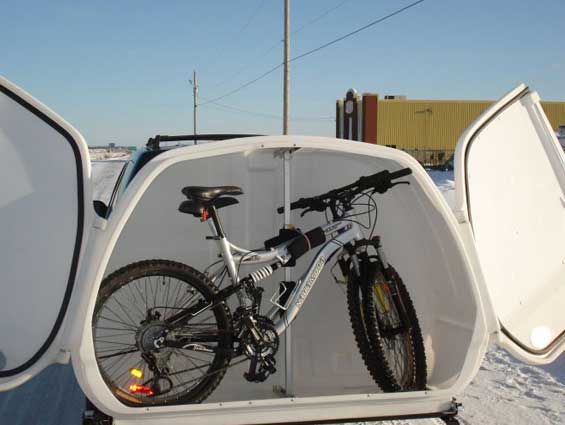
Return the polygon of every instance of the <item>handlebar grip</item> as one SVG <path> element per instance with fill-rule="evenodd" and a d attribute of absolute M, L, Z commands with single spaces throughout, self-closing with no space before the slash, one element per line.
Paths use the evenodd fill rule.
<path fill-rule="evenodd" d="M 390 173 L 390 180 L 392 180 L 406 176 L 412 174 L 412 170 L 409 168 L 406 168 L 393 172 Z"/>
<path fill-rule="evenodd" d="M 290 204 L 290 210 L 305 208 L 309 206 L 309 199 L 304 198 L 298 199 L 300 200 L 295 201 Z M 277 208 L 277 213 L 281 214 L 285 211 L 284 206 L 282 206 Z"/>

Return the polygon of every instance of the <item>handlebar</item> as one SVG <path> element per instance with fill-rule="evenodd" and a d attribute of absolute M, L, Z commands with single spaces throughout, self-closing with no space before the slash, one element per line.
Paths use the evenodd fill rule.
<path fill-rule="evenodd" d="M 365 191 L 371 189 L 375 192 L 383 194 L 395 185 L 402 183 L 410 184 L 407 182 L 402 182 L 392 183 L 393 180 L 413 174 L 411 168 L 405 168 L 394 172 L 390 172 L 385 170 L 369 176 L 363 176 L 353 183 L 330 191 L 321 195 L 309 198 L 302 198 L 289 204 L 291 210 L 308 208 L 309 211 L 325 211 L 329 206 L 327 201 L 339 200 L 345 197 L 352 197 Z M 284 211 L 284 207 L 280 207 L 276 210 L 281 215 Z"/>
<path fill-rule="evenodd" d="M 394 180 L 398 178 L 404 177 L 409 175 L 412 174 L 412 170 L 409 168 L 405 168 L 394 172 L 389 173 L 390 177 L 389 176 L 390 180 Z"/>

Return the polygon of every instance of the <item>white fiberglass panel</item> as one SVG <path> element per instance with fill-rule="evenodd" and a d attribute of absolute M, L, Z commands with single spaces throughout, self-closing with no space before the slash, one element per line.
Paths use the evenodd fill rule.
<path fill-rule="evenodd" d="M 26 372 L 25 380 L 32 376 L 27 370 L 39 361 L 50 347 L 62 323 L 72 290 L 81 247 L 84 218 L 84 168 L 82 158 L 87 156 L 86 145 L 80 136 L 61 119 L 20 89 L 0 78 L 0 311 L 0 368 L 0 384 L 9 384 L 17 378 L 21 383 L 22 372 Z"/>
<path fill-rule="evenodd" d="M 528 355 L 542 356 L 564 344 L 565 316 L 562 311 L 565 300 L 565 286 L 562 279 L 565 274 L 565 198 L 564 194 L 565 180 L 563 154 L 539 103 L 537 94 L 523 91 L 482 128 L 476 131 L 465 152 L 467 203 L 477 249 L 487 285 L 504 334 L 511 339 L 508 343 L 515 353 L 520 350 L 525 353 L 524 360 L 533 361 Z"/>
<path fill-rule="evenodd" d="M 259 149 L 178 162 L 161 172 L 144 193 L 128 221 L 113 252 L 107 273 L 135 261 L 156 258 L 174 259 L 201 270 L 217 259 L 217 249 L 214 242 L 203 239 L 209 234 L 208 226 L 191 216 L 176 211 L 183 197 L 180 191 L 186 185 L 240 185 L 245 194 L 238 197 L 240 204 L 219 210 L 230 241 L 247 248 L 260 248 L 265 240 L 277 234 L 283 218 L 275 212 L 282 203 L 282 158 L 276 149 Z M 457 378 L 467 357 L 477 318 L 477 306 L 470 277 L 464 269 L 460 250 L 448 228 L 445 217 L 431 201 L 419 178 L 410 176 L 411 186 L 399 186 L 385 195 L 377 195 L 379 215 L 376 233 L 382 235 L 386 252 L 406 283 L 416 306 L 423 330 L 428 359 L 429 385 L 434 388 L 449 388 Z M 292 327 L 293 394 L 301 397 L 329 395 L 374 393 L 380 391 L 370 377 L 363 363 L 353 336 L 347 310 L 343 286 L 334 282 L 327 267 L 321 275 Z M 373 174 L 384 169 L 394 171 L 407 166 L 401 161 L 333 150 L 302 148 L 291 155 L 291 197 L 312 196 L 352 182 L 363 175 Z M 207 402 L 261 399 L 277 397 L 272 385 L 285 385 L 284 345 L 282 336 L 276 374 L 263 384 L 249 383 L 243 379 L 244 365 L 231 369 Z M 293 214 L 293 223 L 305 231 L 324 223 L 324 214 L 313 213 L 301 218 L 297 212 Z M 279 273 L 264 282 L 264 311 L 270 307 L 268 300 L 284 277 Z M 312 253 L 300 259 L 293 274 L 295 279 L 311 263 Z M 426 185 L 433 185 L 426 174 Z"/>

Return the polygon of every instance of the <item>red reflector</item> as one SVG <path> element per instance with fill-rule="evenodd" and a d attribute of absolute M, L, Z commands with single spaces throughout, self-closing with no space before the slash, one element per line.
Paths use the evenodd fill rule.
<path fill-rule="evenodd" d="M 129 391 L 133 394 L 143 394 L 148 395 L 150 396 L 154 394 L 152 389 L 148 386 L 136 384 L 133 384 L 129 386 Z"/>

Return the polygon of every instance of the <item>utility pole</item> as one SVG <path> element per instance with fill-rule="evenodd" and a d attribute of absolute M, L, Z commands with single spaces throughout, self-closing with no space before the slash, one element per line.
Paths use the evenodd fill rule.
<path fill-rule="evenodd" d="M 198 91 L 198 86 L 196 72 L 194 69 L 193 74 L 193 79 L 189 81 L 193 87 L 193 133 L 195 137 L 194 144 L 198 144 L 196 137 L 197 131 L 197 109 L 198 103 L 197 105 Z"/>
<path fill-rule="evenodd" d="M 284 0 L 284 71 L 283 94 L 283 135 L 287 135 L 289 131 L 289 92 L 290 80 L 289 76 L 290 36 L 290 0 Z M 285 380 L 284 393 L 288 396 L 294 395 L 292 345 L 292 329 L 289 325 L 284 333 L 285 349 Z M 284 200 L 285 209 L 284 222 L 286 229 L 290 224 L 290 188 L 291 180 L 290 171 L 291 151 L 287 150 L 284 154 L 283 160 Z M 290 268 L 285 268 L 284 276 L 286 281 L 292 281 L 292 273 Z"/>
<path fill-rule="evenodd" d="M 284 63 L 284 89 L 283 100 L 283 134 L 287 136 L 289 129 L 289 88 L 290 84 L 289 71 L 290 39 L 289 41 L 290 33 L 290 17 L 289 6 L 290 0 L 284 0 Z"/>

